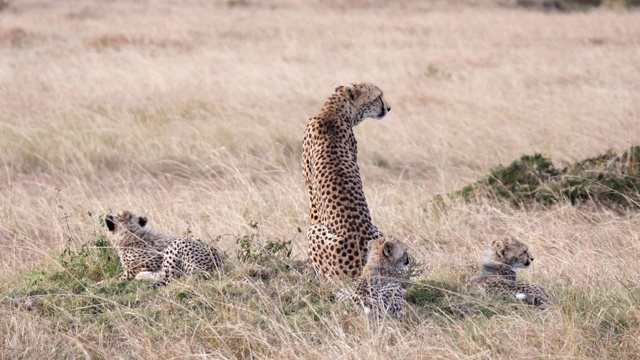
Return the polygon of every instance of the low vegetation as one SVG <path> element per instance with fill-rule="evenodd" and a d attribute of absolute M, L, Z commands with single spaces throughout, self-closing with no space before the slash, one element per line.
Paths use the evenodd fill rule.
<path fill-rule="evenodd" d="M 600 155 L 582 160 L 561 169 L 557 168 L 550 159 L 540 154 L 524 155 L 507 166 L 499 166 L 487 176 L 479 181 L 463 188 L 454 194 L 466 200 L 482 201 L 487 199 L 505 201 L 514 206 L 525 206 L 535 204 L 549 206 L 562 202 L 577 204 L 586 203 L 600 205 L 619 211 L 640 209 L 640 146 L 633 146 L 620 154 L 610 150 Z"/>
<path fill-rule="evenodd" d="M 598 357 L 607 354 L 629 355 L 637 348 L 636 337 L 640 321 L 634 312 L 640 305 L 637 284 L 627 283 L 622 292 L 604 292 L 597 288 L 554 288 L 557 300 L 552 310 L 541 312 L 511 299 L 488 298 L 468 283 L 468 272 L 441 277 L 423 274 L 424 265 L 415 259 L 409 268 L 411 278 L 407 280 L 407 306 L 403 324 L 388 317 L 380 328 L 351 309 L 347 303 L 337 304 L 333 301 L 335 291 L 345 284 L 331 281 L 320 281 L 310 270 L 306 262 L 291 257 L 291 244 L 301 229 L 289 240 L 263 240 L 257 223 L 249 222 L 250 233 L 234 236 L 239 249 L 233 254 L 225 254 L 226 275 L 214 279 L 184 278 L 158 290 L 150 290 L 144 281 L 123 282 L 117 279 L 122 270 L 116 253 L 101 229 L 84 242 L 69 236 L 68 244 L 58 258 L 36 271 L 24 274 L 5 285 L 4 310 L 23 312 L 25 316 L 34 317 L 51 332 L 78 335 L 75 345 L 57 348 L 52 344 L 45 344 L 33 353 L 57 357 L 169 356 L 183 356 L 187 353 L 229 358 L 282 357 L 282 348 L 290 352 L 289 358 L 320 351 L 316 356 L 323 357 L 322 351 L 339 353 L 364 341 L 372 341 L 379 346 L 412 340 L 416 332 L 437 330 L 438 336 L 450 337 L 447 341 L 462 341 L 462 347 L 489 346 L 494 354 L 511 353 L 511 348 L 489 334 L 496 332 L 496 319 L 520 319 L 530 331 L 541 331 L 550 323 L 565 319 L 587 332 L 581 339 L 607 343 L 606 348 L 588 348 L 581 355 Z M 409 353 L 419 356 L 434 354 L 433 349 L 423 352 L 416 347 Z M 4 331 L 18 331 L 20 324 L 4 324 Z M 153 349 L 141 347 L 140 341 L 154 341 Z M 18 354 L 6 348 L 4 354 L 10 356 Z M 293 344 L 306 347 L 295 350 Z M 391 354 L 405 353 L 394 349 Z"/>

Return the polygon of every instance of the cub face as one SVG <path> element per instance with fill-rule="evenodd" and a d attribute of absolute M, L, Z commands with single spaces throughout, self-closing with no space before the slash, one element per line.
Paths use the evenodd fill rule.
<path fill-rule="evenodd" d="M 118 233 L 123 231 L 127 231 L 132 233 L 136 233 L 140 230 L 145 227 L 148 221 L 147 217 L 143 216 L 138 216 L 134 214 L 127 210 L 125 210 L 114 216 L 109 214 L 105 216 L 105 224 L 108 230 L 112 233 Z"/>
<path fill-rule="evenodd" d="M 404 270 L 409 264 L 410 259 L 408 253 L 408 249 L 405 244 L 396 240 L 389 240 L 382 238 L 384 239 L 373 240 L 368 243 L 369 247 L 369 258 L 367 264 L 378 261 L 380 270 L 384 272 L 398 273 Z"/>
<path fill-rule="evenodd" d="M 527 268 L 530 266 L 534 259 L 529 252 L 527 245 L 513 238 L 506 238 L 508 239 L 497 240 L 492 243 L 492 260 L 509 265 L 515 268 Z"/>
<path fill-rule="evenodd" d="M 391 108 L 384 98 L 383 93 L 377 86 L 369 83 L 354 83 L 335 87 L 335 92 L 343 94 L 358 111 L 358 120 L 356 125 L 366 118 L 382 119 L 387 115 Z"/>

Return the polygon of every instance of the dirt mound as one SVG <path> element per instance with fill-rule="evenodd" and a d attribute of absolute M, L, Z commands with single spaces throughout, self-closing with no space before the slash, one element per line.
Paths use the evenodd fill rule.
<path fill-rule="evenodd" d="M 633 146 L 621 153 L 616 153 L 611 150 L 595 157 L 585 159 L 561 169 L 557 168 L 550 159 L 540 154 L 525 155 L 506 166 L 499 166 L 486 177 L 455 192 L 453 197 L 460 197 L 468 201 L 478 201 L 482 199 L 501 200 L 517 207 L 535 204 L 549 206 L 561 201 L 568 201 L 572 204 L 590 202 L 618 210 L 629 209 L 640 209 L 640 146 Z"/>

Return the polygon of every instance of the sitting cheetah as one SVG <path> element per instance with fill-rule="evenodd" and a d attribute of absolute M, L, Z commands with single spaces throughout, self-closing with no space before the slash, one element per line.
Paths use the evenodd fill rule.
<path fill-rule="evenodd" d="M 336 295 L 337 303 L 348 299 L 352 300 L 358 307 L 363 309 L 365 314 L 376 318 L 379 322 L 386 313 L 401 321 L 405 291 L 402 287 L 401 272 L 409 265 L 409 257 L 406 245 L 397 241 L 381 239 L 369 241 L 369 252 L 367 262 L 358 281 L 357 279 L 355 290 L 341 289 Z"/>
<path fill-rule="evenodd" d="M 309 257 L 316 272 L 329 276 L 340 276 L 359 277 L 366 255 L 368 242 L 384 236 L 372 223 L 364 193 L 357 161 L 357 144 L 352 128 L 367 118 L 383 119 L 391 109 L 384 100 L 382 91 L 373 84 L 363 83 L 356 83 L 337 87 L 318 115 L 310 119 L 304 135 L 302 164 L 304 180 L 310 196 L 310 211 L 311 225 L 306 236 L 309 242 Z"/>
<path fill-rule="evenodd" d="M 482 261 L 482 272 L 471 280 L 482 287 L 487 294 L 496 295 L 502 295 L 518 299 L 528 304 L 542 309 L 546 309 L 550 303 L 550 298 L 547 292 L 544 288 L 534 285 L 521 283 L 516 282 L 516 268 L 528 268 L 534 259 L 529 253 L 526 245 L 515 239 L 510 238 L 503 240 L 498 240 L 493 242 L 489 261 Z"/>
<path fill-rule="evenodd" d="M 105 223 L 110 233 L 113 246 L 117 249 L 125 273 L 119 278 L 123 280 L 140 279 L 150 278 L 158 281 L 152 287 L 166 284 L 173 278 L 179 277 L 183 274 L 207 274 L 215 270 L 223 272 L 221 257 L 213 247 L 192 239 L 185 239 L 170 235 L 161 235 L 146 227 L 147 218 L 143 216 L 137 216 L 126 210 L 115 216 L 105 215 Z"/>

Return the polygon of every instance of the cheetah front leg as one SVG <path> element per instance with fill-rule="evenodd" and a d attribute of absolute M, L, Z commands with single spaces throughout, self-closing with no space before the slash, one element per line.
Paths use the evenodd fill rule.
<path fill-rule="evenodd" d="M 120 281 L 128 281 L 134 278 L 135 277 L 137 272 L 136 272 L 132 269 L 127 269 L 125 265 L 123 263 L 122 265 L 124 269 L 124 273 L 117 279 Z"/>
<path fill-rule="evenodd" d="M 152 269 L 147 268 L 149 267 L 144 266 L 140 266 L 128 267 L 123 264 L 124 272 L 119 278 L 120 281 L 129 281 L 135 278 L 137 278 L 137 274 L 141 273 L 142 272 L 151 272 Z"/>
<path fill-rule="evenodd" d="M 118 279 L 122 281 L 128 281 L 133 279 L 141 272 L 158 272 L 161 268 L 163 258 L 160 252 L 151 249 L 139 249 L 131 248 L 124 251 L 119 251 L 118 254 L 120 258 L 120 262 L 123 268 L 124 272 Z"/>
<path fill-rule="evenodd" d="M 157 281 L 160 277 L 160 272 L 144 271 L 140 271 L 135 277 L 136 280 L 151 281 Z"/>
<path fill-rule="evenodd" d="M 143 272 L 137 275 L 135 279 L 146 280 L 154 280 L 154 283 L 146 287 L 149 289 L 155 289 L 161 286 L 168 285 L 172 277 L 173 272 L 172 269 L 163 269 L 158 272 Z"/>
<path fill-rule="evenodd" d="M 136 277 L 137 280 L 152 280 L 155 282 L 147 287 L 150 289 L 155 289 L 161 286 L 165 286 L 170 283 L 171 279 L 178 278 L 182 272 L 172 267 L 170 267 L 157 272 L 143 272 L 139 273 Z"/>
<path fill-rule="evenodd" d="M 356 240 L 349 240 L 332 232 L 327 226 L 317 224 L 310 227 L 307 233 L 307 238 L 309 246 L 308 255 L 316 272 L 323 275 L 331 277 L 339 277 L 343 276 L 355 278 L 359 276 L 364 263 L 360 249 Z"/>

